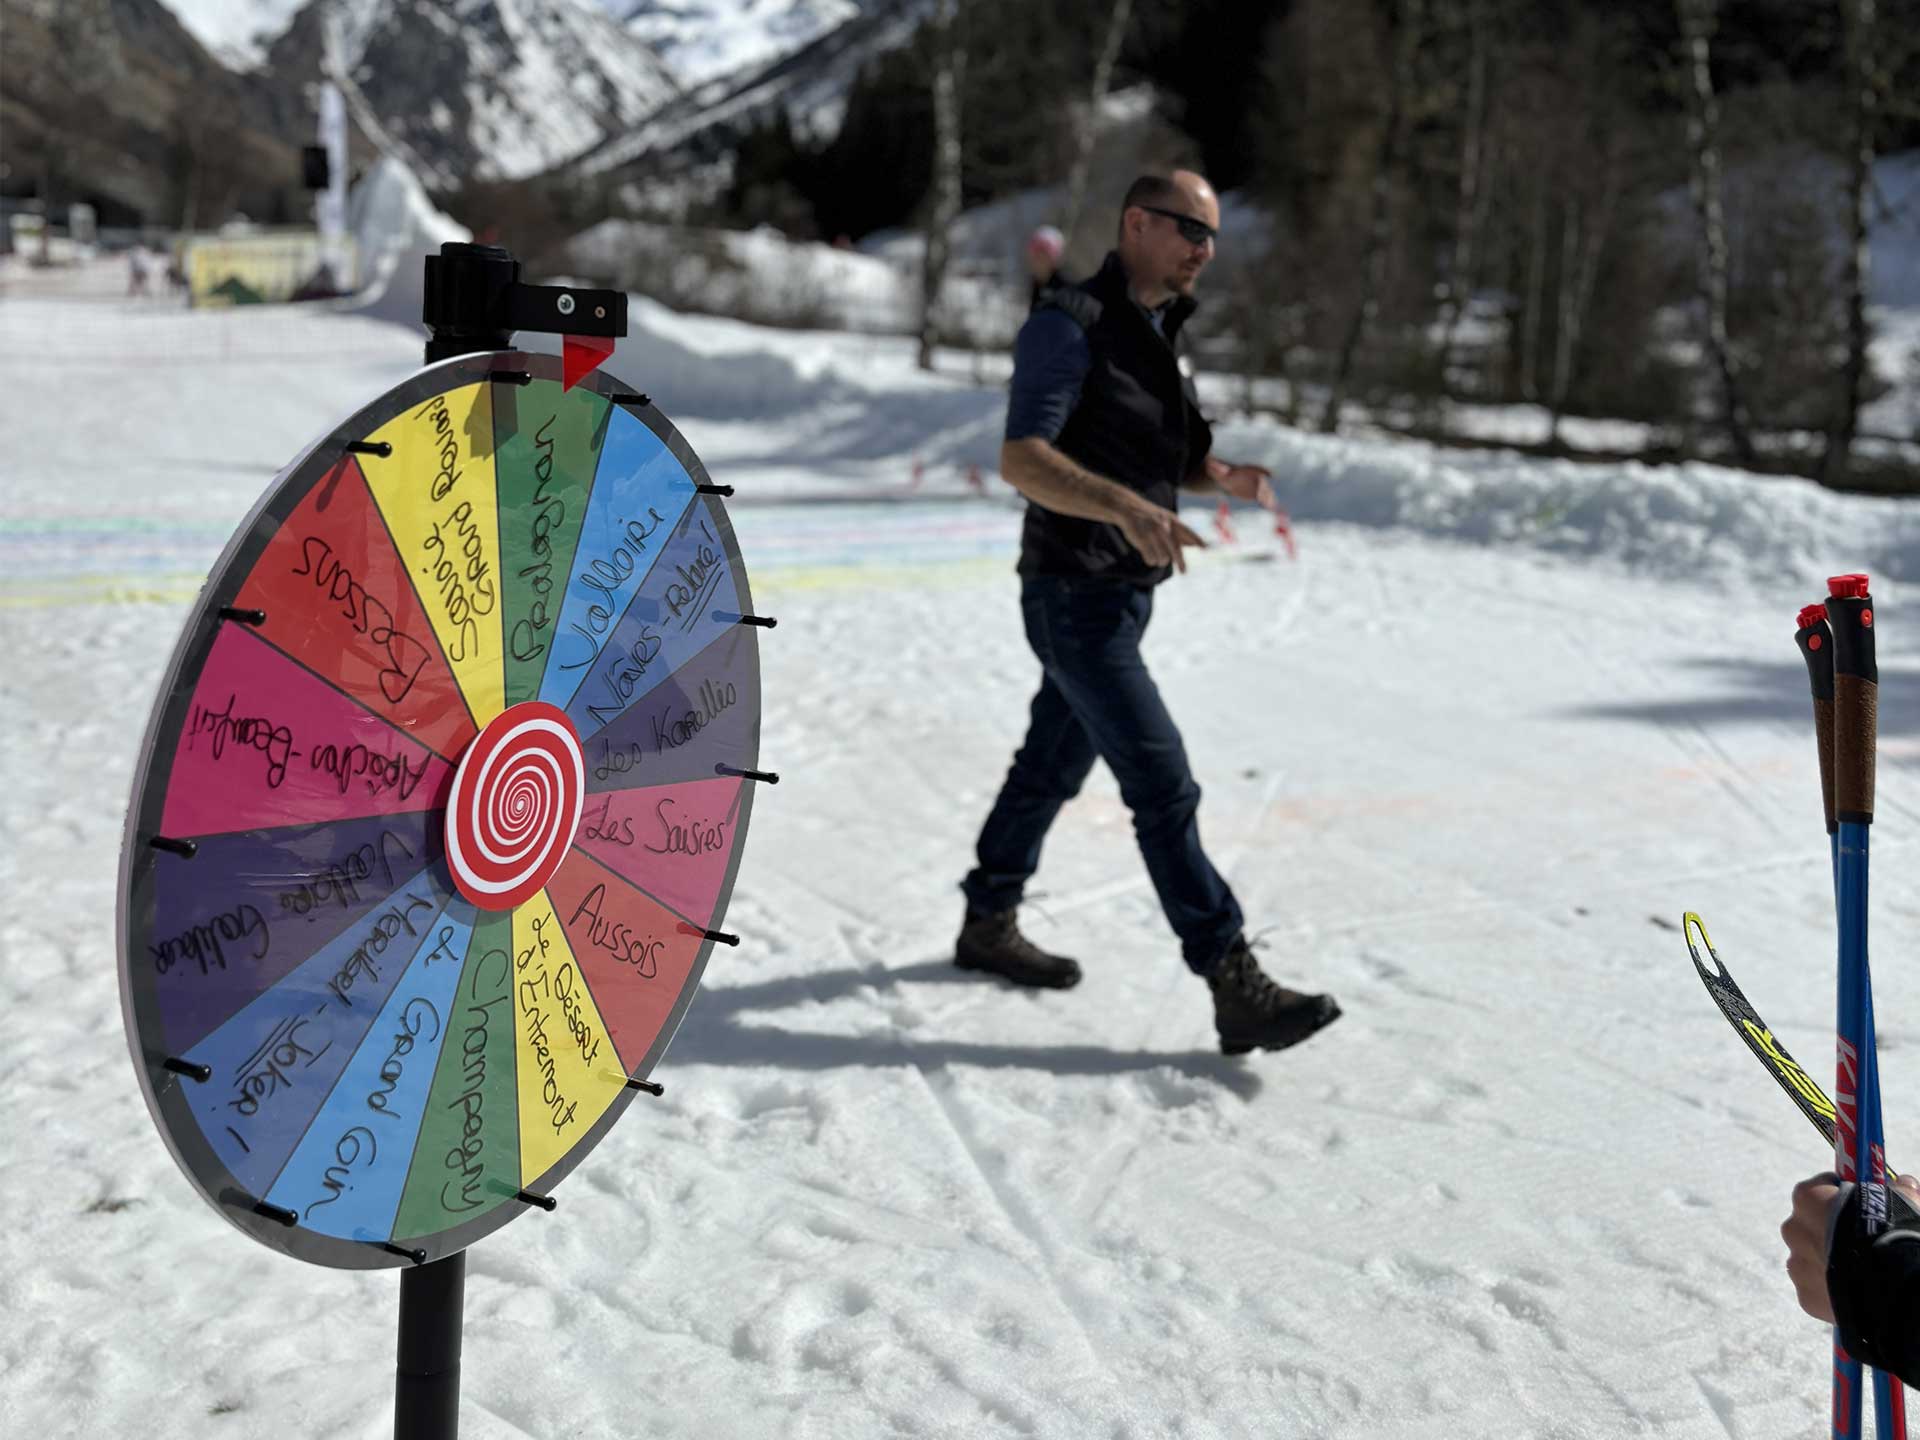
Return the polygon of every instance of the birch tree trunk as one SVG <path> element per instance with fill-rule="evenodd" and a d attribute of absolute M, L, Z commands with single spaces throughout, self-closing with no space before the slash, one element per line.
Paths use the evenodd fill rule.
<path fill-rule="evenodd" d="M 959 41 L 958 0 L 939 0 L 932 15 L 934 145 L 932 193 L 924 253 L 918 351 L 919 368 L 930 371 L 934 368 L 934 351 L 940 297 L 949 265 L 952 227 L 961 209 L 961 87 L 965 55 Z"/>
<path fill-rule="evenodd" d="M 1337 431 L 1356 354 L 1379 309 L 1380 295 L 1385 285 L 1394 179 L 1400 164 L 1406 110 L 1411 98 L 1413 66 L 1419 43 L 1423 0 L 1401 0 L 1389 81 L 1389 110 L 1371 182 L 1371 216 L 1360 257 L 1361 295 L 1353 311 L 1338 356 L 1320 426 L 1325 434 Z"/>
<path fill-rule="evenodd" d="M 1532 200 L 1530 212 L 1526 300 L 1520 342 L 1518 386 L 1523 398 L 1530 402 L 1538 402 L 1538 360 L 1544 312 L 1547 234 L 1546 178 L 1538 172 L 1533 177 Z"/>
<path fill-rule="evenodd" d="M 1717 105 L 1710 72 L 1710 38 L 1716 22 L 1716 0 L 1676 0 L 1689 92 L 1688 136 L 1692 158 L 1691 190 L 1701 225 L 1701 291 L 1707 314 L 1707 346 L 1719 383 L 1722 420 L 1739 462 L 1750 466 L 1755 458 L 1727 327 L 1728 251 L 1722 207 Z"/>
<path fill-rule="evenodd" d="M 1597 279 L 1600 258 L 1611 230 L 1619 184 L 1619 155 L 1610 144 L 1605 157 L 1601 194 L 1591 206 L 1577 195 L 1570 199 L 1563 213 L 1563 249 L 1559 280 L 1554 362 L 1550 393 L 1549 442 L 1557 442 L 1580 342 L 1583 337 Z"/>
<path fill-rule="evenodd" d="M 1076 117 L 1073 159 L 1069 174 L 1068 190 L 1062 229 L 1070 246 L 1084 208 L 1097 132 L 1099 113 L 1110 87 L 1113 73 L 1131 15 L 1132 0 L 1113 0 L 1101 48 L 1096 61 L 1087 109 Z"/>
<path fill-rule="evenodd" d="M 1820 475 L 1821 483 L 1833 487 L 1845 482 L 1856 434 L 1870 337 L 1866 313 L 1866 293 L 1869 277 L 1869 249 L 1871 172 L 1874 156 L 1874 124 L 1878 107 L 1878 90 L 1874 64 L 1875 0 L 1842 0 L 1852 104 L 1849 164 L 1846 193 L 1848 245 L 1842 278 L 1847 344 L 1835 417 L 1830 427 Z"/>
<path fill-rule="evenodd" d="M 1446 392 L 1458 330 L 1472 287 L 1479 229 L 1483 214 L 1481 197 L 1483 153 L 1485 144 L 1486 92 L 1489 46 L 1487 0 L 1467 0 L 1470 58 L 1462 128 L 1461 169 L 1456 201 L 1453 247 L 1442 304 L 1442 331 L 1437 360 L 1440 391 Z"/>

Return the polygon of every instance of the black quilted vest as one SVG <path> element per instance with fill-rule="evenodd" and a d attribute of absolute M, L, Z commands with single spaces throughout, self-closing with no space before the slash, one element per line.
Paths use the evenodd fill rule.
<path fill-rule="evenodd" d="M 1091 349 L 1091 364 L 1079 400 L 1054 446 L 1078 464 L 1171 510 L 1176 508 L 1179 483 L 1210 452 L 1211 434 L 1190 379 L 1181 373 L 1177 355 L 1178 332 L 1196 305 L 1190 297 L 1177 297 L 1165 314 L 1161 334 L 1128 294 L 1126 275 L 1117 254 L 1110 254 L 1100 271 L 1085 282 L 1050 292 L 1040 300 L 1041 308 L 1059 308 L 1083 326 Z M 1029 502 L 1022 535 L 1020 574 L 1108 578 L 1146 587 L 1168 578 L 1170 567 L 1148 567 L 1114 525 L 1058 514 Z"/>

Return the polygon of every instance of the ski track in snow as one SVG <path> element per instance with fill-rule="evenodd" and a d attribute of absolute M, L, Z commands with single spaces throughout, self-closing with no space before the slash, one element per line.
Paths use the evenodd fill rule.
<path fill-rule="evenodd" d="M 1295 564 L 1251 521 L 1160 592 L 1147 649 L 1203 783 L 1202 824 L 1280 975 L 1339 995 L 1346 1018 L 1299 1050 L 1228 1061 L 1147 884 L 1113 780 L 1099 769 L 1051 836 L 1028 926 L 1088 967 L 1073 993 L 1025 993 L 961 976 L 948 962 L 972 840 L 1021 733 L 1036 670 L 1018 631 L 1015 507 L 961 496 L 954 474 L 900 504 L 914 457 L 964 454 L 999 401 L 911 373 L 904 348 L 674 319 L 653 309 L 614 373 L 645 386 L 651 343 L 692 361 L 664 376 L 699 398 L 673 417 L 725 484 L 762 614 L 766 762 L 784 781 L 760 797 L 721 951 L 660 1070 L 668 1094 L 634 1107 L 557 1198 L 473 1249 L 466 1305 L 463 1433 L 473 1437 L 882 1436 L 1766 1437 L 1817 1434 L 1826 1404 L 1825 1331 L 1795 1309 L 1775 1231 L 1792 1181 L 1823 1166 L 1821 1144 L 1727 1029 L 1691 973 L 1677 919 L 1697 907 L 1750 997 L 1816 1073 L 1831 1042 L 1831 900 L 1801 665 L 1789 638 L 1806 577 L 1726 564 L 1691 577 L 1562 546 L 1468 543 L 1405 526 L 1303 521 Z M 394 1277 L 305 1268 L 235 1236 L 194 1195 L 151 1128 L 126 1056 L 115 978 L 114 889 L 123 805 L 154 687 L 201 577 L 274 468 L 412 367 L 416 342 L 400 329 L 278 312 L 180 317 L 13 301 L 0 307 L 10 434 L 0 485 L 0 698 L 15 727 L 0 776 L 7 911 L 0 921 L 0 1128 L 25 1204 L 0 1243 L 0 1393 L 6 1433 L 375 1437 L 390 1433 Z M 1920 909 L 1911 867 L 1919 614 L 1888 586 L 1876 917 L 1890 1154 L 1920 1156 L 1916 977 L 1903 942 Z M 731 345 L 798 387 L 770 416 L 716 387 Z M 1317 444 L 1242 424 L 1234 439 L 1316 464 Z M 1390 473 L 1414 448 L 1341 442 L 1368 477 Z M 882 431 L 847 419 L 860 403 L 891 407 Z M 804 403 L 811 382 L 842 408 L 827 420 Z M 774 503 L 804 487 L 836 503 Z"/>

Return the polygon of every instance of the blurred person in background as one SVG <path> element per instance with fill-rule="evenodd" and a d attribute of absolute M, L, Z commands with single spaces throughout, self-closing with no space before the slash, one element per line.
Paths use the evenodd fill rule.
<path fill-rule="evenodd" d="M 1220 207 L 1210 184 L 1194 172 L 1136 179 L 1123 198 L 1116 247 L 1093 278 L 1045 291 L 1019 334 L 1001 460 L 1003 476 L 1028 499 L 1019 566 L 1025 634 L 1043 669 L 1026 736 L 979 836 L 976 867 L 962 881 L 966 909 L 955 964 L 1029 986 L 1069 988 L 1082 978 L 1077 961 L 1043 951 L 1020 932 L 1015 914 L 1054 819 L 1101 758 L 1117 779 L 1151 880 L 1189 968 L 1210 985 L 1220 1046 L 1227 1054 L 1296 1044 L 1340 1016 L 1332 996 L 1291 991 L 1264 974 L 1244 933 L 1241 907 L 1202 847 L 1197 818 L 1199 797 L 1181 737 L 1139 652 L 1157 585 L 1185 569 L 1184 548 L 1204 544 L 1176 514 L 1180 488 L 1216 490 L 1276 508 L 1267 470 L 1212 457 L 1212 433 L 1178 350 L 1181 329 L 1195 309 L 1194 286 L 1215 252 Z"/>
<path fill-rule="evenodd" d="M 1030 282 L 1030 298 L 1029 313 L 1038 308 L 1043 298 L 1069 281 L 1059 266 L 1064 252 L 1064 237 L 1058 229 L 1050 225 L 1041 225 L 1034 230 L 1027 240 L 1024 255 Z"/>

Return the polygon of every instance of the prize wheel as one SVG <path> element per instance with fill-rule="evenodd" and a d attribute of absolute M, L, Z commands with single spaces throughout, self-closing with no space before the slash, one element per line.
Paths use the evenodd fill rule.
<path fill-rule="evenodd" d="M 719 933 L 749 825 L 760 722 L 757 639 L 745 571 L 718 489 L 675 428 L 643 397 L 599 371 L 565 390 L 558 357 L 496 351 L 425 368 L 352 417 L 284 470 L 223 553 L 176 647 L 148 727 L 129 809 L 120 887 L 120 981 L 128 1037 L 150 1111 L 178 1163 L 219 1213 L 266 1245 L 315 1263 L 358 1269 L 442 1258 L 541 1202 L 605 1134 L 670 1042 Z"/>

